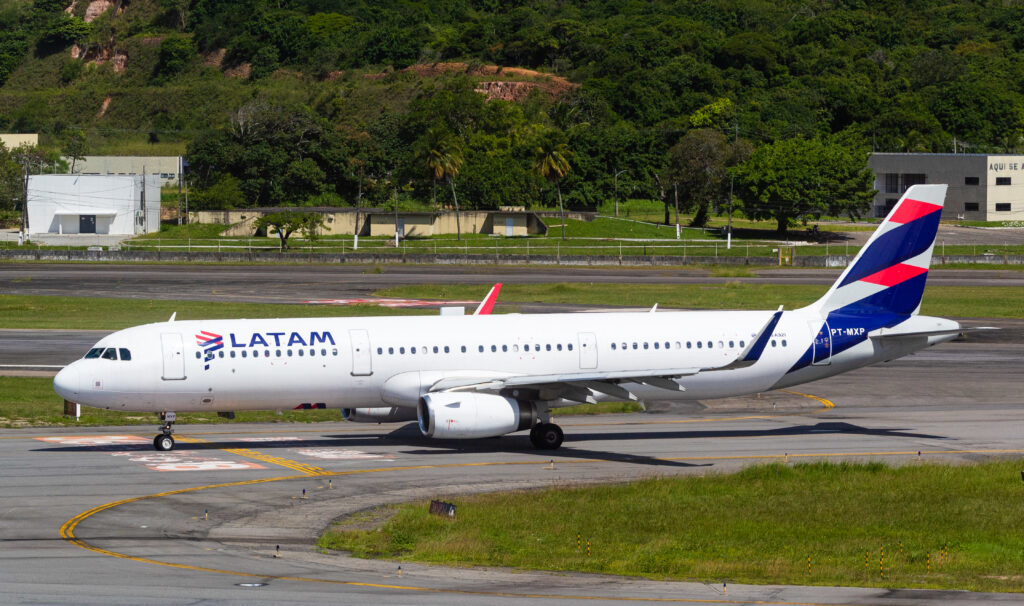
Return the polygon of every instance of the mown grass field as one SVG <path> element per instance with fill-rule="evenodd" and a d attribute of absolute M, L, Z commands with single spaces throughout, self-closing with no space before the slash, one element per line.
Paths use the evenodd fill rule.
<path fill-rule="evenodd" d="M 810 304 L 826 292 L 827 286 L 806 285 L 754 284 L 731 282 L 725 284 L 683 285 L 612 284 L 506 284 L 500 293 L 499 302 L 508 303 L 544 302 L 549 303 L 577 303 L 591 305 L 620 305 L 646 307 L 658 302 L 659 306 L 692 309 L 772 309 L 783 304 L 787 310 Z M 924 294 L 922 313 L 928 315 L 959 317 L 1008 318 L 1024 318 L 1024 289 L 1009 287 L 928 286 Z M 382 296 L 440 299 L 477 299 L 486 295 L 488 287 L 467 285 L 420 285 L 391 288 L 380 292 Z"/>
<path fill-rule="evenodd" d="M 775 464 L 755 466 L 735 474 L 652 479 L 616 486 L 588 487 L 560 486 L 554 489 L 453 498 L 459 510 L 455 521 L 428 515 L 426 502 L 394 507 L 393 516 L 376 529 L 346 530 L 344 521 L 321 536 L 320 547 L 349 551 L 359 557 L 380 557 L 458 566 L 494 566 L 612 574 L 709 582 L 935 588 L 989 591 L 1024 591 L 1024 531 L 1020 527 L 1021 461 L 1001 461 L 968 466 L 916 465 L 894 468 L 879 464 Z M 447 498 L 440 488 L 436 498 Z"/>
<path fill-rule="evenodd" d="M 52 379 L 47 377 L 12 377 L 0 376 L 0 427 L 12 428 L 52 426 L 100 426 L 145 425 L 155 427 L 160 424 L 155 415 L 151 413 L 110 411 L 86 407 L 82 407 L 80 421 L 63 416 L 63 399 L 53 391 Z M 340 410 L 309 410 L 305 411 L 283 410 L 280 415 L 275 411 L 260 411 L 238 412 L 234 421 L 220 418 L 214 413 L 179 413 L 178 423 L 305 422 L 328 421 L 341 421 Z"/>

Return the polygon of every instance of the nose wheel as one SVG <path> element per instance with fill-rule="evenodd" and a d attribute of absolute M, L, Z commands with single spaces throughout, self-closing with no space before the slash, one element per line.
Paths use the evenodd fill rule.
<path fill-rule="evenodd" d="M 173 450 L 175 441 L 172 436 L 172 427 L 177 415 L 173 412 L 165 412 L 160 415 L 163 424 L 161 427 L 161 434 L 155 436 L 153 443 L 155 450 L 163 452 Z"/>

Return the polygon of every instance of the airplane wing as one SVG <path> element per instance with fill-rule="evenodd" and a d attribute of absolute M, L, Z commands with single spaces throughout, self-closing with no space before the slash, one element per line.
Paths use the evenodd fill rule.
<path fill-rule="evenodd" d="M 504 391 L 517 389 L 538 391 L 537 398 L 542 400 L 563 399 L 585 403 L 596 403 L 596 394 L 602 394 L 623 400 L 638 400 L 637 396 L 627 389 L 623 384 L 643 384 L 671 391 L 685 391 L 685 387 L 675 380 L 705 372 L 713 372 L 749 367 L 759 360 L 783 312 L 781 308 L 775 312 L 748 346 L 730 363 L 720 367 L 696 368 L 668 368 L 607 372 L 588 370 L 570 373 L 471 377 L 451 377 L 440 379 L 430 386 L 429 392 L 454 391 L 475 391 L 498 394 Z"/>
<path fill-rule="evenodd" d="M 919 337 L 953 335 L 968 332 L 988 330 L 999 330 L 998 327 L 958 327 L 932 330 L 905 330 L 882 328 L 869 332 L 868 337 L 874 340 Z"/>

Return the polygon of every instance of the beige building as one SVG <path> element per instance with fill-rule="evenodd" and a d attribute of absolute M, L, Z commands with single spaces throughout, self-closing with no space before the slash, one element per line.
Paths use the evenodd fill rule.
<path fill-rule="evenodd" d="M 39 134 L 0 134 L 0 141 L 8 150 L 12 150 L 23 145 L 34 146 L 38 146 Z"/>
<path fill-rule="evenodd" d="M 180 156 L 87 156 L 74 162 L 75 167 L 73 172 L 77 174 L 124 175 L 136 174 L 159 175 L 162 186 L 172 186 L 178 184 L 182 164 Z M 70 168 L 73 162 L 71 158 L 64 157 Z"/>
<path fill-rule="evenodd" d="M 301 207 L 297 208 L 273 208 L 215 211 L 198 211 L 189 213 L 189 221 L 195 223 L 221 224 L 226 226 L 223 236 L 254 236 L 256 220 L 264 214 L 286 210 L 321 213 L 325 218 L 320 235 L 353 235 L 356 224 L 356 208 L 316 207 Z M 462 233 L 490 234 L 511 237 L 547 233 L 547 226 L 535 213 L 524 211 L 463 211 L 458 214 Z M 420 237 L 457 233 L 457 226 L 454 212 L 399 212 L 397 217 L 398 232 L 403 237 Z M 377 209 L 362 209 L 359 213 L 359 234 L 363 236 L 394 236 L 396 229 L 396 213 Z"/>
<path fill-rule="evenodd" d="M 942 154 L 874 153 L 869 160 L 869 165 L 874 173 L 876 194 L 874 202 L 875 217 L 884 217 L 910 185 L 925 183 L 937 184 L 944 183 L 949 185 L 942 218 L 987 221 L 1024 220 L 1024 155 L 994 154 Z"/>

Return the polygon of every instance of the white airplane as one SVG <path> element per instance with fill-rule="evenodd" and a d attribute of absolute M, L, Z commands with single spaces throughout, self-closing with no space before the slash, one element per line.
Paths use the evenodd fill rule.
<path fill-rule="evenodd" d="M 814 304 L 792 311 L 741 311 L 629 312 L 519 315 L 489 315 L 496 289 L 473 316 L 456 316 L 174 321 L 137 326 L 105 336 L 81 359 L 62 369 L 54 379 L 54 390 L 66 400 L 101 409 L 158 412 L 164 424 L 153 442 L 157 451 L 173 449 L 172 426 L 179 411 L 215 411 L 229 416 L 233 411 L 293 408 L 341 408 L 349 421 L 390 422 L 418 420 L 423 435 L 443 439 L 484 438 L 527 430 L 535 447 L 552 450 L 562 445 L 563 431 L 549 420 L 551 408 L 608 400 L 682 400 L 730 397 L 796 385 L 897 358 L 956 337 L 962 330 L 957 321 L 918 315 L 947 186 L 917 185 L 910 188 L 828 292 Z"/>

